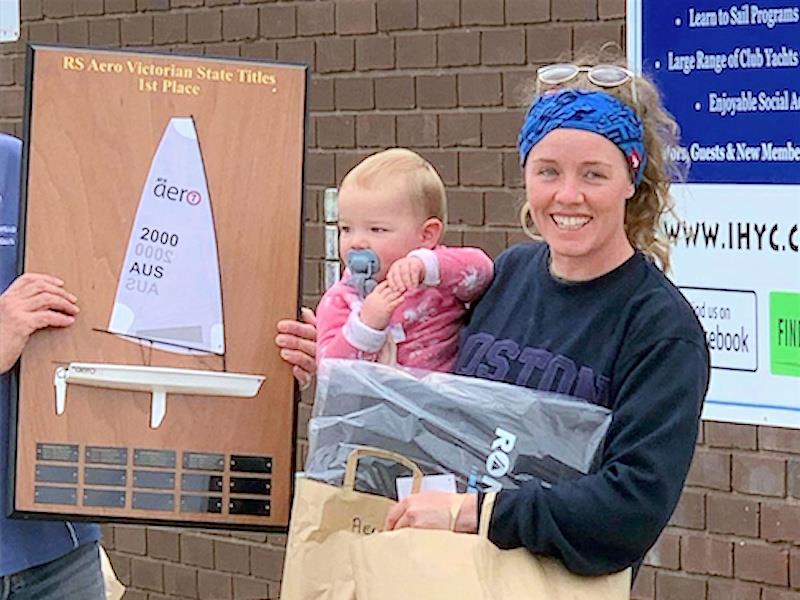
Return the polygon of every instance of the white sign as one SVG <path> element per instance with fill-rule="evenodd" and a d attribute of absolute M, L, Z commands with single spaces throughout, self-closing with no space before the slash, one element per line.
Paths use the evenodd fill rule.
<path fill-rule="evenodd" d="M 0 0 L 0 42 L 13 42 L 18 40 L 20 36 L 20 0 Z"/>

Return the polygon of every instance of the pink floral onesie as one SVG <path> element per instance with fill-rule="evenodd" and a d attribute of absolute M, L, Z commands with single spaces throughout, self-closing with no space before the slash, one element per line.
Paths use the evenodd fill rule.
<path fill-rule="evenodd" d="M 343 279 L 332 286 L 323 296 L 317 309 L 318 346 L 317 361 L 327 358 L 345 358 L 369 360 L 446 372 L 451 371 L 457 351 L 458 335 L 468 304 L 478 299 L 488 286 L 493 275 L 493 262 L 481 249 L 462 247 L 446 247 L 441 245 L 432 250 L 418 249 L 408 254 L 421 259 L 425 265 L 425 279 L 420 287 L 408 292 L 403 302 L 392 314 L 389 326 L 384 330 L 376 330 L 363 323 L 359 316 L 363 301 L 347 282 L 349 272 L 345 271 Z"/>

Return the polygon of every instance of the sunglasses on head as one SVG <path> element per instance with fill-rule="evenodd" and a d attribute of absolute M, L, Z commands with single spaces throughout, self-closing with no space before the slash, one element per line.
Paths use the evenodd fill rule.
<path fill-rule="evenodd" d="M 617 65 L 607 64 L 602 64 L 591 66 L 582 66 L 566 63 L 559 63 L 544 66 L 537 69 L 537 96 L 539 92 L 539 84 L 543 83 L 547 85 L 558 85 L 563 84 L 577 77 L 579 73 L 585 72 L 589 82 L 598 87 L 605 88 L 613 88 L 631 81 L 631 90 L 633 101 L 637 102 L 637 98 L 634 73 L 626 68 Z"/>

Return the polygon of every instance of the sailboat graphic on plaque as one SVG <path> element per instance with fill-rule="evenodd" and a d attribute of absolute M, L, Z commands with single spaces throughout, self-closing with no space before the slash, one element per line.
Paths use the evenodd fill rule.
<path fill-rule="evenodd" d="M 118 283 L 115 299 L 107 331 L 144 346 L 181 354 L 225 356 L 225 340 L 220 271 L 212 208 L 196 129 L 192 117 L 174 117 L 168 123 L 155 154 L 142 192 Z M 264 380 L 264 376 L 215 371 L 96 363 L 70 363 L 68 367 L 59 367 L 55 372 L 56 412 L 61 415 L 65 411 L 67 384 L 151 392 L 150 427 L 158 429 L 166 414 L 167 393 L 245 397 L 255 396 Z"/>

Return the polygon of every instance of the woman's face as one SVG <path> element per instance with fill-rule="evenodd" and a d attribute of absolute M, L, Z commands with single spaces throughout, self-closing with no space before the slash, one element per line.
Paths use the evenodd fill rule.
<path fill-rule="evenodd" d="M 534 223 L 550 248 L 553 271 L 559 276 L 574 280 L 586 280 L 596 278 L 617 267 L 630 257 L 633 251 L 624 230 L 626 200 L 632 196 L 635 190 L 625 158 L 616 145 L 599 134 L 581 130 L 563 128 L 553 130 L 535 145 L 528 156 L 524 171 L 527 198 Z"/>

